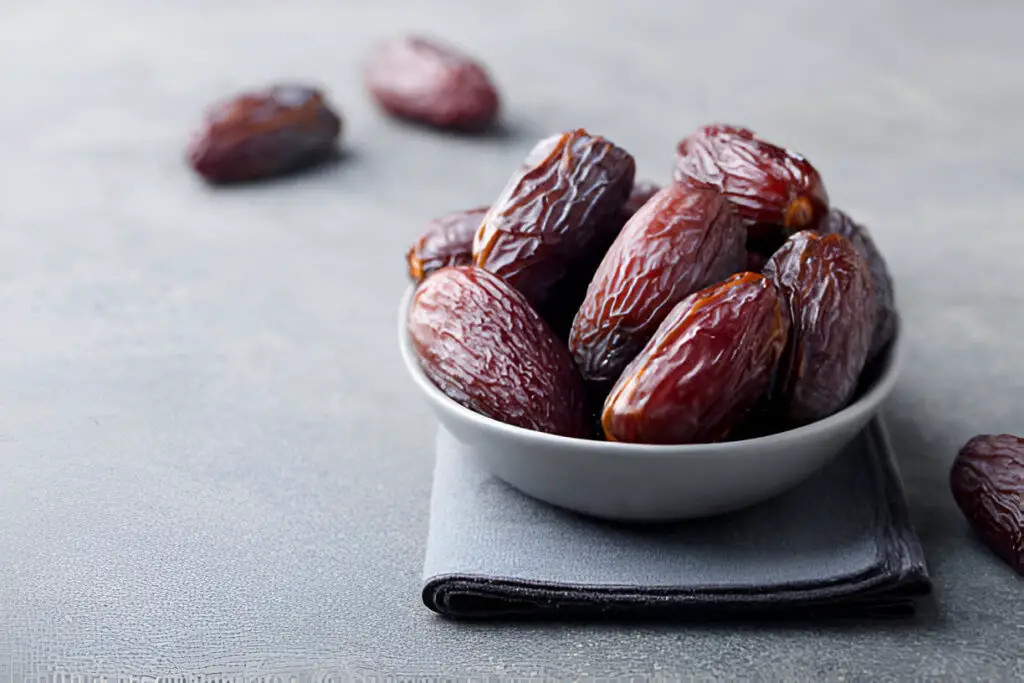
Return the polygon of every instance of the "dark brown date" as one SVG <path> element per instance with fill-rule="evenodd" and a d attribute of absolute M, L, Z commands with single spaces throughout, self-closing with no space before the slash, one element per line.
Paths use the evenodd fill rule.
<path fill-rule="evenodd" d="M 601 421 L 608 440 L 652 444 L 678 444 L 717 441 L 726 438 L 766 391 L 786 343 L 788 323 L 782 302 L 773 285 L 760 274 L 742 273 L 691 295 L 675 307 L 639 355 L 627 367 L 606 400 Z"/>
<path fill-rule="evenodd" d="M 407 328 L 425 374 L 449 397 L 469 409 L 505 423 L 538 431 L 585 439 L 589 428 L 582 382 L 567 350 L 522 295 L 498 277 L 473 266 L 458 266 L 439 269 L 418 287 L 409 310 Z"/>
<path fill-rule="evenodd" d="M 676 180 L 688 179 L 717 187 L 729 197 L 747 223 L 751 246 L 764 246 L 769 254 L 789 235 L 803 229 L 816 229 L 827 212 L 829 201 L 824 184 L 817 170 L 801 155 L 761 139 L 748 129 L 736 126 L 716 124 L 699 128 L 680 142 L 674 173 Z"/>
<path fill-rule="evenodd" d="M 505 279 L 523 294 L 543 315 L 553 304 L 553 290 L 569 274 L 595 259 L 595 255 L 610 244 L 621 225 L 615 220 L 631 192 L 635 171 L 635 161 L 628 152 L 599 136 L 578 129 L 542 140 L 528 155 L 526 161 L 512 177 L 485 217 L 474 241 L 475 264 Z"/>
<path fill-rule="evenodd" d="M 374 46 L 365 65 L 364 82 L 371 95 L 382 109 L 394 117 L 442 129 L 476 131 L 489 127 L 498 116 L 501 98 L 486 69 L 477 61 L 458 49 L 437 39 L 420 36 L 408 36 L 383 41 Z"/>
<path fill-rule="evenodd" d="M 894 285 L 886 262 L 867 228 L 851 219 L 849 215 L 838 209 L 831 209 L 822 227 L 822 232 L 829 234 L 838 234 L 848 239 L 867 261 L 871 274 L 877 309 L 877 315 L 867 362 L 874 360 L 891 342 L 896 332 L 898 317 L 895 307 Z"/>
<path fill-rule="evenodd" d="M 223 183 L 251 181 L 275 176 L 309 167 L 330 157 L 336 150 L 342 127 L 341 119 L 329 106 L 322 92 L 314 88 L 298 85 L 277 85 L 261 91 L 244 93 L 209 108 L 203 128 L 196 133 L 188 147 L 187 156 L 189 163 L 198 174 L 211 183 Z"/>
<path fill-rule="evenodd" d="M 989 548 L 1013 568 L 1019 575 L 1024 576 L 1024 439 L 1008 434 L 975 436 L 966 443 L 955 458 L 950 474 L 950 485 L 954 499 L 974 531 Z"/>
<path fill-rule="evenodd" d="M 780 365 L 780 375 L 776 393 L 784 418 L 797 423 L 809 422 L 824 418 L 845 406 L 855 391 L 858 379 L 866 361 L 875 320 L 875 301 L 867 262 L 847 239 L 839 235 L 822 236 L 810 231 L 802 231 L 789 239 L 773 256 L 763 270 L 764 275 L 775 284 L 787 303 L 792 324 L 789 343 L 784 360 Z"/>
<path fill-rule="evenodd" d="M 623 369 L 644 346 L 673 307 L 689 295 L 742 269 L 745 261 L 745 232 L 743 224 L 722 193 L 712 187 L 681 183 L 675 183 L 658 192 L 631 217 L 603 259 L 587 290 L 585 299 L 574 321 L 569 340 L 570 349 L 585 381 L 608 385 L 615 381 Z"/>
<path fill-rule="evenodd" d="M 445 266 L 468 265 L 472 263 L 472 245 L 474 237 L 488 207 L 483 207 L 443 215 L 430 221 L 423 233 L 409 249 L 406 256 L 409 276 L 415 282 L 421 281 L 437 270 Z"/>

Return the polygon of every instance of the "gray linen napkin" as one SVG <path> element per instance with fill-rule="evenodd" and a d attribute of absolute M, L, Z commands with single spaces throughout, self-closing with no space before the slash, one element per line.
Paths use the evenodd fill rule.
<path fill-rule="evenodd" d="M 727 616 L 889 615 L 913 612 L 914 598 L 930 593 L 930 583 L 918 538 L 909 523 L 901 483 L 883 427 L 876 421 L 851 443 L 842 454 L 798 488 L 752 508 L 712 518 L 681 523 L 650 525 L 620 525 L 587 518 L 527 497 L 485 472 L 467 449 L 441 428 L 438 438 L 422 596 L 426 606 L 444 616 L 461 618 L 598 616 L 672 618 Z"/>

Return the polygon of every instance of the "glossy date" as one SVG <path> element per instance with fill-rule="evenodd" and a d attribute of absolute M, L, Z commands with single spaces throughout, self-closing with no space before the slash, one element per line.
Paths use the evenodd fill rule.
<path fill-rule="evenodd" d="M 784 417 L 796 423 L 815 421 L 830 415 L 845 406 L 852 396 L 867 358 L 875 322 L 875 300 L 867 262 L 850 242 L 840 235 L 821 236 L 811 231 L 802 231 L 789 239 L 773 256 L 763 270 L 764 275 L 774 283 L 787 303 L 792 324 L 789 343 L 780 371 L 777 395 Z"/>
<path fill-rule="evenodd" d="M 866 227 L 856 222 L 846 213 L 838 209 L 832 208 L 822 226 L 822 233 L 838 234 L 848 239 L 867 261 L 871 275 L 876 304 L 876 319 L 868 358 L 869 362 L 875 358 L 885 349 L 895 336 L 898 320 L 898 316 L 895 308 L 894 287 L 890 272 L 883 256 Z"/>
<path fill-rule="evenodd" d="M 820 175 L 804 156 L 759 138 L 750 129 L 714 123 L 700 128 L 679 142 L 674 173 L 676 180 L 690 180 L 711 185 L 725 193 L 747 223 L 751 246 L 771 253 L 788 235 L 803 229 L 816 229 L 827 211 L 829 199 Z"/>
<path fill-rule="evenodd" d="M 743 269 L 745 262 L 745 230 L 737 215 L 722 194 L 712 187 L 675 182 L 654 195 L 630 218 L 605 256 L 592 279 L 571 330 L 569 346 L 585 380 L 600 384 L 614 382 L 625 367 L 647 342 L 675 305 L 692 293 Z"/>
<path fill-rule="evenodd" d="M 328 158 L 336 149 L 342 126 L 340 116 L 329 107 L 322 92 L 314 88 L 298 85 L 278 85 L 259 91 L 244 93 L 210 108 L 203 126 L 190 141 L 187 152 L 188 162 L 198 174 L 211 183 L 227 183 L 258 180 L 305 168 Z"/>
<path fill-rule="evenodd" d="M 718 441 L 726 438 L 767 389 L 787 340 L 788 322 L 782 302 L 773 285 L 763 275 L 742 273 L 691 295 L 676 306 L 638 356 L 627 366 L 606 400 L 602 416 L 603 427 L 608 440 L 637 443 L 678 444 Z"/>
<path fill-rule="evenodd" d="M 528 301 L 543 313 L 551 307 L 556 286 L 582 265 L 593 262 L 595 255 L 610 244 L 621 225 L 615 220 L 632 190 L 636 162 L 628 152 L 599 136 L 578 129 L 544 139 L 535 146 L 485 216 L 474 241 L 474 264 L 499 276 L 525 295 Z"/>
<path fill-rule="evenodd" d="M 523 297 L 500 278 L 473 265 L 442 268 L 422 282 L 414 295 L 407 318 L 407 329 L 425 374 L 446 395 L 469 409 L 505 423 L 533 430 L 573 437 L 586 438 L 589 428 L 582 382 L 567 350 Z"/>
<path fill-rule="evenodd" d="M 950 486 L 955 501 L 974 531 L 988 547 L 1012 567 L 1019 575 L 1024 576 L 1024 439 L 1008 434 L 977 435 L 966 443 L 956 456 L 950 474 Z"/>
<path fill-rule="evenodd" d="M 408 251 L 406 257 L 410 279 L 416 282 L 421 281 L 437 270 L 446 266 L 467 265 L 472 263 L 472 245 L 475 234 L 487 210 L 487 206 L 468 210 L 449 213 L 431 220 L 422 234 Z"/>
<path fill-rule="evenodd" d="M 500 96 L 488 73 L 479 62 L 461 51 L 436 39 L 419 36 L 409 36 L 382 41 L 373 47 L 365 66 L 364 77 L 365 85 L 379 106 L 392 116 L 442 129 L 474 131 L 486 128 L 496 120 L 500 107 Z"/>

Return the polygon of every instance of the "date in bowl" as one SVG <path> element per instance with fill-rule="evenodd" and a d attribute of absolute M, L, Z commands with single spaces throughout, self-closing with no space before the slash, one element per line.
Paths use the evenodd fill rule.
<path fill-rule="evenodd" d="M 850 405 L 828 417 L 801 427 L 763 437 L 716 443 L 684 445 L 645 445 L 570 438 L 534 431 L 506 424 L 465 408 L 445 395 L 425 376 L 407 333 L 406 322 L 414 291 L 411 287 L 402 299 L 398 319 L 400 351 L 408 371 L 442 426 L 457 440 L 466 445 L 489 472 L 525 494 L 544 502 L 594 517 L 623 521 L 669 521 L 709 516 L 748 507 L 793 488 L 834 458 L 875 416 L 894 387 L 901 364 L 901 335 L 899 331 L 869 384 Z"/>

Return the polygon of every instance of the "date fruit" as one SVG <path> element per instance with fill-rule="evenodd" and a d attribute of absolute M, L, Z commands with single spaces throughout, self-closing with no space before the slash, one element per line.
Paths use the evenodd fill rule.
<path fill-rule="evenodd" d="M 785 418 L 798 423 L 814 421 L 828 416 L 845 406 L 855 391 L 860 374 L 865 365 L 875 322 L 875 301 L 868 264 L 851 242 L 840 235 L 821 236 L 811 231 L 802 231 L 789 239 L 773 256 L 763 270 L 764 275 L 775 284 L 787 303 L 791 322 L 790 341 L 782 364 L 776 395 Z"/>
<path fill-rule="evenodd" d="M 245 93 L 215 105 L 208 110 L 204 124 L 189 143 L 187 157 L 191 166 L 198 174 L 211 183 L 225 183 L 257 180 L 299 170 L 325 160 L 336 151 L 342 125 L 339 115 L 332 110 L 321 91 L 311 87 L 285 84 Z"/>
<path fill-rule="evenodd" d="M 420 282 L 437 270 L 445 266 L 468 265 L 472 263 L 472 243 L 477 230 L 488 207 L 467 210 L 449 213 L 434 219 L 429 222 L 424 232 L 408 251 L 406 257 L 409 275 L 414 282 Z"/>
<path fill-rule="evenodd" d="M 500 106 L 500 97 L 488 73 L 478 61 L 452 46 L 435 39 L 422 36 L 407 36 L 380 41 L 371 51 L 364 70 L 364 82 L 372 97 L 383 110 L 394 117 L 442 129 L 461 131 L 477 131 L 488 127 L 496 120 Z"/>
<path fill-rule="evenodd" d="M 637 357 L 627 367 L 604 403 L 602 422 L 607 439 L 614 441 L 656 444 L 679 444 L 718 441 L 727 437 L 768 388 L 787 339 L 788 323 L 783 303 L 774 286 L 762 275 L 741 272 L 720 283 L 693 294 L 675 307 Z"/>
<path fill-rule="evenodd" d="M 714 123 L 700 128 L 679 142 L 674 175 L 676 180 L 689 180 L 712 185 L 726 194 L 747 223 L 750 246 L 771 253 L 792 233 L 805 229 L 816 229 L 827 212 L 829 200 L 824 184 L 818 172 L 803 156 L 759 138 L 750 129 Z"/>
<path fill-rule="evenodd" d="M 474 266 L 456 266 L 439 269 L 419 286 L 412 301 L 407 320 L 407 328 L 425 375 L 449 397 L 469 409 L 505 423 L 538 431 L 586 439 L 589 429 L 583 385 L 567 350 L 522 295 L 498 277 Z"/>
<path fill-rule="evenodd" d="M 855 221 L 846 213 L 838 209 L 831 209 L 822 227 L 822 233 L 841 235 L 849 240 L 867 261 L 871 274 L 877 309 L 877 315 L 867 362 L 874 360 L 887 346 L 895 336 L 898 318 L 895 307 L 894 286 L 886 261 L 872 238 L 868 229 Z"/>
<path fill-rule="evenodd" d="M 1024 439 L 1008 434 L 977 435 L 966 443 L 956 456 L 950 474 L 950 484 L 954 500 L 975 532 L 987 546 L 1014 569 L 1019 575 L 1024 576 Z"/>
<path fill-rule="evenodd" d="M 473 248 L 475 264 L 501 277 L 526 296 L 532 305 L 543 314 L 551 307 L 555 288 L 569 274 L 595 259 L 595 255 L 610 244 L 619 225 L 615 220 L 632 190 L 636 162 L 628 152 L 599 136 L 578 129 L 544 139 L 531 150 L 525 162 L 512 177 L 485 217 L 475 238 Z"/>
<path fill-rule="evenodd" d="M 611 384 L 645 345 L 674 306 L 692 293 L 741 270 L 745 263 L 745 232 L 743 224 L 722 193 L 712 187 L 685 183 L 675 183 L 658 192 L 631 217 L 606 254 L 589 285 L 585 298 L 575 318 L 568 344 L 584 379 L 597 384 Z"/>

